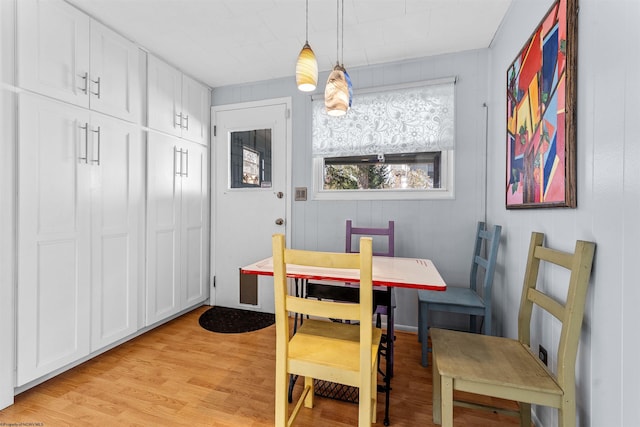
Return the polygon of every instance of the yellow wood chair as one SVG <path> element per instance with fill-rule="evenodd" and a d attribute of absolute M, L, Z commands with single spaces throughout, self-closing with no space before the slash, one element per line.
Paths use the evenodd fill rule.
<path fill-rule="evenodd" d="M 453 405 L 477 408 L 488 408 L 488 406 L 454 400 L 454 390 L 519 401 L 519 411 L 499 411 L 509 413 L 519 414 L 521 426 L 531 427 L 531 404 L 554 407 L 559 409 L 559 426 L 572 427 L 576 426 L 575 364 L 587 290 L 595 248 L 595 243 L 577 240 L 573 254 L 548 248 L 542 245 L 545 234 L 533 232 L 531 238 L 518 318 L 518 340 L 432 328 L 431 333 L 433 356 L 433 419 L 436 424 L 453 426 Z M 557 350 L 557 374 L 553 373 L 530 347 L 530 327 L 534 304 L 563 322 Z M 570 269 L 569 287 L 564 305 L 537 289 L 539 267 L 542 261 Z"/>
<path fill-rule="evenodd" d="M 372 238 L 361 238 L 359 254 L 353 254 L 320 252 L 286 249 L 284 235 L 276 234 L 272 238 L 273 249 L 276 327 L 276 382 L 275 425 L 279 427 L 292 425 L 303 403 L 305 407 L 313 407 L 314 389 L 314 378 L 359 388 L 359 426 L 369 426 L 376 421 L 376 390 L 378 349 L 381 338 L 381 330 L 373 327 L 371 315 L 373 307 L 372 276 Z M 360 270 L 360 303 L 343 303 L 301 298 L 287 294 L 286 264 L 292 264 L 316 267 L 354 269 Z M 289 374 L 299 375 L 305 378 L 303 392 L 289 417 L 287 393 Z M 291 336 L 288 312 L 312 316 Z M 346 319 L 359 322 L 358 324 L 332 323 L 329 318 Z"/>

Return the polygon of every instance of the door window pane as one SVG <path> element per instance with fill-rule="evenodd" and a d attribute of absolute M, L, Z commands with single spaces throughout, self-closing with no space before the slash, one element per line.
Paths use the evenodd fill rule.
<path fill-rule="evenodd" d="M 247 131 L 231 132 L 230 139 L 230 188 L 271 188 L 272 157 L 271 142 L 271 129 L 260 129 Z"/>

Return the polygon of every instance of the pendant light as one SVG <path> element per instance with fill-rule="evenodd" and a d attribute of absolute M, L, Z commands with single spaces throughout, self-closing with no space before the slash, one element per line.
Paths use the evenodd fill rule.
<path fill-rule="evenodd" d="M 318 67 L 315 55 L 308 42 L 308 0 L 306 2 L 306 41 L 298 57 L 296 65 L 296 82 L 299 90 L 306 92 L 312 91 L 316 89 L 318 77 Z"/>
<path fill-rule="evenodd" d="M 352 95 L 352 91 L 351 80 L 343 65 L 341 65 L 338 58 L 336 64 L 329 76 L 325 90 L 325 105 L 328 116 L 344 116 L 351 105 Z M 340 0 L 337 0 L 337 57 L 339 54 L 339 44 L 340 38 L 338 34 L 340 26 L 339 18 L 340 4 Z M 342 6 L 342 42 L 344 45 L 344 0 Z M 344 52 L 344 47 L 341 51 Z"/>

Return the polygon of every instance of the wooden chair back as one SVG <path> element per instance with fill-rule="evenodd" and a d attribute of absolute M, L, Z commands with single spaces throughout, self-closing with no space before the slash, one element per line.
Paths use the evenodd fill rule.
<path fill-rule="evenodd" d="M 276 323 L 279 316 L 287 316 L 289 311 L 307 315 L 328 318 L 336 318 L 355 321 L 370 320 L 372 309 L 372 238 L 360 238 L 360 253 L 339 253 L 311 251 L 285 248 L 284 236 L 276 233 L 273 237 L 274 285 L 276 290 L 275 297 Z M 309 299 L 288 294 L 286 276 L 286 264 L 293 264 L 314 267 L 340 269 L 355 269 L 360 270 L 359 292 L 360 296 L 358 304 Z M 372 328 L 371 321 L 361 322 L 366 327 Z M 288 321 L 279 324 L 288 328 Z M 284 331 L 282 338 L 288 336 L 288 330 Z M 364 331 L 365 335 L 371 335 L 369 330 L 368 334 Z"/>
<path fill-rule="evenodd" d="M 565 252 L 543 246 L 544 234 L 533 232 L 531 238 L 524 280 L 518 319 L 518 339 L 524 345 L 530 349 L 531 322 L 534 305 L 556 317 L 562 324 L 561 332 L 556 354 L 558 362 L 557 371 L 557 381 L 565 393 L 575 393 L 575 366 L 577 355 L 577 351 L 584 312 L 585 302 L 595 249 L 595 242 L 577 241 L 573 253 Z M 564 268 L 570 271 L 569 286 L 564 304 L 560 303 L 537 287 L 541 262 L 547 262 Z"/>
<path fill-rule="evenodd" d="M 395 253 L 395 244 L 394 221 L 389 221 L 387 227 L 354 227 L 351 220 L 346 220 L 346 228 L 345 253 L 354 253 L 359 251 L 352 245 L 353 243 L 353 237 L 364 236 L 387 236 L 387 246 L 386 250 L 376 251 L 372 252 L 374 256 L 386 256 L 393 257 Z"/>
<path fill-rule="evenodd" d="M 470 274 L 470 288 L 478 293 L 478 284 L 479 270 L 485 271 L 482 277 L 482 295 L 485 305 L 491 306 L 491 297 L 493 282 L 498 250 L 500 243 L 501 229 L 501 225 L 496 225 L 491 229 L 486 229 L 485 222 L 478 222 L 477 226 L 472 263 Z"/>
<path fill-rule="evenodd" d="M 360 238 L 360 253 L 333 253 L 291 249 L 285 248 L 285 235 L 277 234 L 272 237 L 274 272 L 276 330 L 276 425 L 285 425 L 287 410 L 287 378 L 289 374 L 305 376 L 305 390 L 287 424 L 291 425 L 306 396 L 305 406 L 312 406 L 313 378 L 359 387 L 359 413 L 360 425 L 370 425 L 375 416 L 376 397 L 374 392 L 376 371 L 377 349 L 380 339 L 380 332 L 374 333 L 371 318 L 373 307 L 372 274 L 372 238 Z M 289 294 L 286 274 L 288 264 L 308 266 L 312 268 L 355 269 L 360 271 L 359 296 L 357 303 L 309 299 Z M 288 318 L 289 311 L 318 318 L 333 319 L 348 319 L 359 324 L 347 324 L 306 320 L 292 338 Z M 302 357 L 295 358 L 290 351 L 290 345 L 295 339 L 297 344 L 295 354 L 300 355 L 300 345 L 304 347 Z M 352 355 L 354 349 L 358 348 L 359 358 Z M 358 339 L 359 328 L 359 345 L 354 347 L 354 338 Z"/>

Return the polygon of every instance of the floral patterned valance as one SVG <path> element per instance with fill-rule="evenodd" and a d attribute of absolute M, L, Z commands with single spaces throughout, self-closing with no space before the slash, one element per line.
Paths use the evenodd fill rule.
<path fill-rule="evenodd" d="M 390 89 L 358 94 L 354 94 L 352 107 L 343 118 L 327 116 L 322 98 L 313 100 L 312 145 L 314 157 L 328 157 L 437 151 L 454 149 L 454 120 L 455 116 L 454 89 L 455 78 L 430 84 L 426 83 L 418 86 Z"/>

